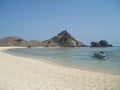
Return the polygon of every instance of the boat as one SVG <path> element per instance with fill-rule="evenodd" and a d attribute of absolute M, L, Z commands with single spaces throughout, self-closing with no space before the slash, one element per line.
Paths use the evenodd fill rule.
<path fill-rule="evenodd" d="M 101 59 L 106 57 L 106 54 L 102 51 L 97 51 L 94 53 L 94 57 L 99 58 Z"/>

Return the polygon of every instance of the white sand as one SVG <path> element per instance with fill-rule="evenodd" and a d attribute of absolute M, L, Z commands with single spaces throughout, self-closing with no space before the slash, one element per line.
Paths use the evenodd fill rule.
<path fill-rule="evenodd" d="M 69 68 L 52 64 L 46 63 L 39 60 L 32 59 L 30 58 L 20 57 L 13 55 L 7 54 L 1 51 L 8 49 L 9 48 L 4 47 L 0 47 L 0 90 L 120 90 L 120 75 L 114 75 L 105 73 L 89 71 L 73 69 L 74 68 Z"/>

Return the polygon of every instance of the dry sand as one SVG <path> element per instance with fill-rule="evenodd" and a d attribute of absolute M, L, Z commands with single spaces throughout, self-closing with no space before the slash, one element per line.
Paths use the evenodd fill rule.
<path fill-rule="evenodd" d="M 0 47 L 0 90 L 120 90 L 120 75 L 116 75 L 105 73 L 89 71 L 84 70 L 80 70 L 72 68 L 65 67 L 53 64 L 43 62 L 40 60 L 33 59 L 31 58 L 21 57 L 13 55 L 12 55 L 2 52 L 2 51 L 10 48 L 12 47 Z"/>

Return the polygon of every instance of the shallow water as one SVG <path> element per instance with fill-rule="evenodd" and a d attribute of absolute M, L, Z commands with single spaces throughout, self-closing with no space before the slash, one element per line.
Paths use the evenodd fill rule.
<path fill-rule="evenodd" d="M 83 47 L 79 47 L 81 48 L 33 48 L 27 49 L 29 48 L 19 49 L 15 49 L 7 50 L 6 52 L 17 55 L 28 56 L 28 57 L 39 58 L 37 59 L 42 58 L 48 60 L 52 62 L 57 63 L 61 65 L 63 65 L 76 68 L 82 68 L 94 70 L 98 70 L 107 72 L 120 73 L 120 47 L 115 47 L 99 48 Z M 98 59 L 93 56 L 94 52 L 98 50 L 101 50 L 105 52 L 107 55 L 108 56 L 103 59 Z"/>

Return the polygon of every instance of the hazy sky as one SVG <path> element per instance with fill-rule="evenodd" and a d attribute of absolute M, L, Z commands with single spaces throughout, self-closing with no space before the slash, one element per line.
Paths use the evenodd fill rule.
<path fill-rule="evenodd" d="M 2 38 L 8 36 L 18 36 L 23 38 L 26 40 L 37 40 L 35 39 L 42 41 L 47 39 L 50 38 L 63 30 L 67 30 L 70 34 L 78 40 L 84 43 L 89 45 L 91 41 L 98 41 L 103 39 L 106 40 L 114 45 L 120 45 L 120 0 L 0 0 L 0 38 Z"/>

